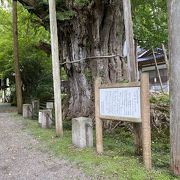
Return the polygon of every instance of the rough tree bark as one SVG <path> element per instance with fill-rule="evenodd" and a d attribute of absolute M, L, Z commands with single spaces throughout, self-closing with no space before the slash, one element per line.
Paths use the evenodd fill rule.
<path fill-rule="evenodd" d="M 76 15 L 71 19 L 64 21 L 58 21 L 58 34 L 60 45 L 60 56 L 61 62 L 78 60 L 84 58 L 92 56 L 117 55 L 122 55 L 123 44 L 124 40 L 123 6 L 123 2 L 118 0 L 105 1 L 99 0 L 89 2 L 89 4 L 83 6 L 75 4 L 74 1 L 65 1 L 63 6 L 74 11 Z M 93 107 L 94 95 L 93 84 L 95 77 L 102 77 L 104 82 L 109 83 L 120 82 L 127 78 L 127 70 L 126 63 L 119 56 L 108 58 L 95 59 L 72 64 L 65 64 L 64 67 L 68 75 L 69 87 L 69 96 L 67 117 L 88 116 L 93 116 L 94 111 Z M 25 5 L 32 6 L 31 10 L 41 18 L 45 16 L 44 12 L 39 11 L 36 9 L 38 1 L 34 0 L 29 1 L 25 0 L 18 0 Z"/>
<path fill-rule="evenodd" d="M 115 0 L 110 2 L 98 1 L 89 5 L 89 6 L 85 8 L 80 8 L 76 10 L 78 14 L 76 18 L 72 20 L 69 24 L 63 24 L 63 32 L 60 28 L 59 34 L 60 42 L 62 42 L 60 48 L 62 51 L 62 55 L 61 59 L 65 59 L 67 61 L 73 61 L 92 56 L 103 56 L 107 55 L 118 54 L 122 55 L 122 46 L 124 39 L 124 34 L 122 2 L 118 0 Z M 70 93 L 69 110 L 68 117 L 73 116 L 86 116 L 93 115 L 93 91 L 92 87 L 95 77 L 102 77 L 103 81 L 107 83 L 113 83 L 119 81 L 121 81 L 126 78 L 125 75 L 126 74 L 123 70 L 125 69 L 125 64 L 118 55 L 117 57 L 113 58 L 108 58 L 96 59 L 85 62 L 82 62 L 74 64 L 66 64 L 65 68 L 68 75 L 70 87 Z"/>
<path fill-rule="evenodd" d="M 171 102 L 170 100 L 171 105 L 170 120 L 170 130 L 171 150 L 171 167 L 173 171 L 176 175 L 180 176 L 180 90 L 179 92 L 180 86 L 180 80 L 179 76 L 180 70 L 180 59 L 179 61 L 180 53 L 180 33 L 179 35 L 180 27 L 179 21 L 180 17 L 180 1 L 178 0 L 169 0 L 169 40 L 170 60 L 170 96 Z"/>
<path fill-rule="evenodd" d="M 19 61 L 18 44 L 18 33 L 17 16 L 17 0 L 13 0 L 12 8 L 13 10 L 13 39 L 14 44 L 13 48 L 14 52 L 14 58 L 15 70 L 15 74 L 16 90 L 16 95 L 17 103 L 18 113 L 21 114 L 22 114 L 22 106 L 23 102 L 22 97 L 22 88 L 21 90 L 22 83 L 20 71 L 19 65 Z"/>

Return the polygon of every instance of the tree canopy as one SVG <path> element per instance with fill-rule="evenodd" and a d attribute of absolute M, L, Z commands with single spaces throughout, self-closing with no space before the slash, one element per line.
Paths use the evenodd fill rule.
<path fill-rule="evenodd" d="M 155 1 L 147 0 L 146 1 L 140 0 L 131 0 L 132 2 L 132 7 L 134 27 L 135 38 L 142 47 L 157 47 L 161 45 L 161 43 L 167 44 L 168 31 L 167 20 L 167 2 L 163 0 L 153 0 Z M 84 8 L 88 8 L 91 4 L 94 1 L 90 0 L 78 0 L 72 1 L 62 0 L 58 0 L 56 1 L 57 5 L 57 19 L 60 21 L 67 21 L 78 15 L 78 11 L 79 11 Z M 18 0 L 23 3 L 27 9 L 31 12 L 34 12 L 39 15 L 39 17 L 45 22 L 49 21 L 48 20 L 48 2 L 47 0 L 35 1 L 29 2 L 25 0 Z M 110 3 L 107 0 L 106 4 Z"/>
<path fill-rule="evenodd" d="M 140 0 L 132 0 L 132 10 L 133 14 L 134 28 L 135 38 L 142 47 L 146 47 L 148 48 L 155 47 L 159 47 L 162 43 L 166 45 L 167 45 L 168 37 L 167 13 L 167 1 L 161 0 L 148 0 L 144 1 Z"/>

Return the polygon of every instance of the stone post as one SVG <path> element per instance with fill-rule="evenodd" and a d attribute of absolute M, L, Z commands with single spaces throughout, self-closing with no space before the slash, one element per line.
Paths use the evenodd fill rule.
<path fill-rule="evenodd" d="M 30 104 L 23 104 L 23 117 L 26 118 L 32 118 L 32 105 Z"/>
<path fill-rule="evenodd" d="M 35 119 L 38 117 L 39 109 L 39 100 L 32 100 L 32 118 Z"/>
<path fill-rule="evenodd" d="M 72 121 L 72 143 L 76 146 L 80 148 L 89 147 L 93 147 L 93 133 L 92 120 L 93 119 L 84 117 L 81 117 L 77 118 L 73 118 Z"/>
<path fill-rule="evenodd" d="M 46 102 L 46 107 L 47 109 L 51 109 L 51 111 L 54 107 L 54 103 L 52 102 Z"/>
<path fill-rule="evenodd" d="M 42 118 L 41 119 L 41 127 L 44 128 L 51 128 L 52 122 L 52 111 L 50 110 L 42 110 L 41 113 Z"/>
<path fill-rule="evenodd" d="M 39 126 L 42 126 L 42 111 L 43 110 L 39 111 L 38 120 Z"/>

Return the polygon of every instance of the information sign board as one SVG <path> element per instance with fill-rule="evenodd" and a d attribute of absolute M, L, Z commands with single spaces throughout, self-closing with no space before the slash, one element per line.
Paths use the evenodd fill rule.
<path fill-rule="evenodd" d="M 140 91 L 140 87 L 122 87 L 120 88 L 109 88 L 101 89 L 100 87 L 100 117 L 104 118 L 105 119 L 114 119 L 128 121 L 141 122 L 141 104 Z"/>
<path fill-rule="evenodd" d="M 103 153 L 103 123 L 101 122 L 108 120 L 112 120 L 127 121 L 135 123 L 141 123 L 141 130 L 138 128 L 139 132 L 142 132 L 142 141 L 143 157 L 144 163 L 147 169 L 151 169 L 152 164 L 151 159 L 151 132 L 150 113 L 149 90 L 149 73 L 142 73 L 140 82 L 121 83 L 115 84 L 101 84 L 101 78 L 97 78 L 95 84 L 95 108 L 96 130 L 96 148 L 98 153 Z M 133 126 L 136 127 L 138 126 Z"/>

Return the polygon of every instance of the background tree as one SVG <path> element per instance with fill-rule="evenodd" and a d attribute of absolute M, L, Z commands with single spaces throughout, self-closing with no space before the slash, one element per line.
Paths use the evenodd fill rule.
<path fill-rule="evenodd" d="M 13 0 L 12 5 L 13 14 L 12 12 L 13 20 L 13 38 L 14 46 L 13 44 L 14 57 L 15 73 L 15 77 L 16 91 L 16 95 L 17 103 L 18 113 L 21 114 L 22 114 L 22 107 L 23 103 L 22 92 L 22 83 L 20 71 L 19 60 L 19 54 L 18 37 L 18 31 L 17 14 L 17 0 Z"/>
<path fill-rule="evenodd" d="M 18 15 L 19 37 L 19 50 L 20 70 L 22 78 L 23 94 L 23 98 L 25 103 L 31 101 L 29 99 L 38 98 L 42 101 L 52 98 L 53 91 L 52 84 L 52 77 L 51 62 L 49 57 L 50 51 L 50 47 L 45 44 L 49 42 L 49 34 L 44 28 L 39 21 L 34 15 L 30 14 L 18 3 Z M 3 75 L 3 77 L 9 77 L 11 85 L 12 97 L 14 94 L 14 85 L 15 81 L 14 76 L 13 60 L 12 27 L 12 22 L 11 9 L 5 9 L 2 7 L 0 7 L 0 62 L 1 66 L 0 67 L 0 71 Z M 8 5 L 11 7 L 11 4 Z"/>
<path fill-rule="evenodd" d="M 0 67 L 0 71 L 4 77 L 7 76 L 9 76 L 13 70 L 13 54 L 12 31 L 12 18 L 10 12 L 6 11 L 1 7 L 0 8 L 0 62 L 1 66 Z"/>
<path fill-rule="evenodd" d="M 168 35 L 167 14 L 167 1 L 163 0 L 157 0 L 149 1 L 151 0 L 146 1 L 142 0 L 132 0 L 132 7 L 134 26 L 135 38 L 138 42 L 138 44 L 142 47 L 149 48 L 156 47 L 160 47 L 162 43 L 166 45 L 168 44 Z"/>

